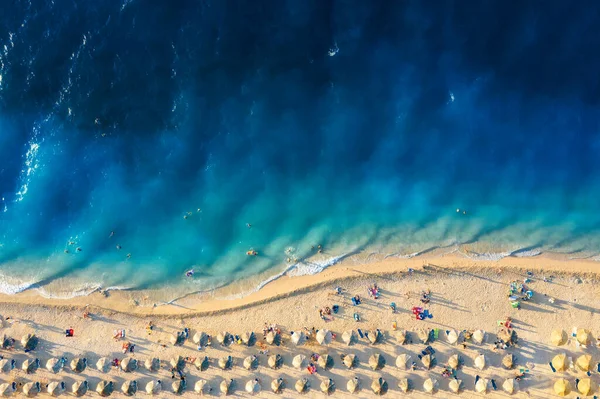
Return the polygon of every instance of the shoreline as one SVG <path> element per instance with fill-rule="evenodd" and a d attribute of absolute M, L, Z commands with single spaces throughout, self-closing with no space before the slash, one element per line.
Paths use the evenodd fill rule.
<path fill-rule="evenodd" d="M 86 307 L 93 309 L 143 316 L 168 316 L 190 317 L 221 314 L 260 305 L 268 302 L 309 292 L 334 283 L 342 285 L 346 282 L 372 274 L 374 280 L 404 273 L 411 267 L 417 273 L 427 268 L 448 273 L 457 273 L 481 269 L 491 270 L 495 268 L 503 272 L 510 270 L 518 271 L 551 272 L 557 274 L 600 274 L 597 261 L 586 259 L 566 259 L 557 254 L 543 254 L 531 257 L 508 256 L 498 260 L 482 260 L 455 253 L 430 253 L 410 258 L 399 258 L 392 256 L 376 255 L 377 260 L 372 260 L 373 254 L 361 253 L 350 256 L 316 274 L 296 276 L 291 276 L 283 273 L 255 291 L 235 298 L 236 294 L 229 292 L 233 287 L 228 286 L 206 292 L 186 294 L 169 302 L 152 302 L 150 294 L 161 290 L 149 291 L 126 290 L 120 291 L 113 291 L 106 297 L 98 291 L 89 295 L 65 299 L 44 297 L 34 290 L 28 290 L 12 295 L 0 294 L 0 303 L 32 306 L 44 306 L 56 308 L 80 309 Z"/>

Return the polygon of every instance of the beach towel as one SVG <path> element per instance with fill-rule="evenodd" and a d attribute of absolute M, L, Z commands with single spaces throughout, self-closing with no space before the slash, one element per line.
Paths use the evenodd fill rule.
<path fill-rule="evenodd" d="M 433 331 L 433 337 L 434 341 L 435 339 L 439 339 L 439 335 L 440 329 L 438 328 L 434 328 Z"/>

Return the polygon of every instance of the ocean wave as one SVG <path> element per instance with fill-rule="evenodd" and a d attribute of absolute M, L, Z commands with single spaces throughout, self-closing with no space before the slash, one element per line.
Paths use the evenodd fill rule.
<path fill-rule="evenodd" d="M 122 291 L 131 289 L 130 287 L 124 286 L 113 286 L 104 288 L 100 285 L 89 283 L 91 284 L 84 284 L 84 285 L 74 289 L 63 293 L 56 293 L 48 291 L 42 287 L 33 287 L 42 297 L 50 299 L 72 299 L 74 298 L 88 296 L 96 292 L 101 291 L 109 292 L 110 291 Z"/>
<path fill-rule="evenodd" d="M 10 283 L 3 278 L 0 278 L 0 293 L 7 295 L 12 295 L 17 294 L 31 288 L 36 283 L 32 282 Z"/>

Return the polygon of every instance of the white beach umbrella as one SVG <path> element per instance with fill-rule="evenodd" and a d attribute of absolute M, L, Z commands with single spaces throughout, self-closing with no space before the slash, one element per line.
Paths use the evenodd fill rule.
<path fill-rule="evenodd" d="M 321 345 L 327 345 L 331 343 L 332 339 L 332 334 L 329 330 L 323 329 L 322 329 L 317 332 L 316 337 L 317 342 Z"/>
<path fill-rule="evenodd" d="M 518 388 L 518 384 L 515 380 L 514 378 L 508 378 L 503 382 L 502 386 L 504 390 L 505 391 L 509 394 L 513 394 Z"/>
<path fill-rule="evenodd" d="M 177 379 L 171 383 L 172 392 L 178 395 L 182 394 L 185 390 L 187 386 L 186 380 L 184 379 Z"/>
<path fill-rule="evenodd" d="M 398 330 L 396 334 L 396 338 L 398 342 L 398 343 L 402 345 L 406 343 L 407 335 L 407 331 L 405 330 Z"/>
<path fill-rule="evenodd" d="M 64 357 L 59 359 L 57 358 L 52 358 L 47 361 L 46 365 L 46 369 L 51 372 L 56 374 L 62 371 L 66 362 L 66 360 Z"/>
<path fill-rule="evenodd" d="M 424 381 L 423 386 L 425 392 L 429 393 L 433 393 L 437 388 L 437 380 L 430 378 L 429 378 Z"/>
<path fill-rule="evenodd" d="M 379 329 L 375 330 L 373 330 L 369 331 L 368 335 L 368 339 L 372 345 L 380 342 L 382 338 L 382 335 Z"/>
<path fill-rule="evenodd" d="M 486 360 L 484 354 L 480 354 L 475 358 L 474 363 L 475 367 L 479 369 L 479 370 L 483 370 L 485 368 L 486 364 Z"/>
<path fill-rule="evenodd" d="M 321 382 L 320 387 L 321 391 L 326 394 L 329 395 L 333 392 L 335 388 L 335 384 L 331 378 L 329 378 Z"/>
<path fill-rule="evenodd" d="M 278 345 L 280 341 L 280 339 L 279 334 L 278 334 L 274 331 L 269 331 L 266 336 L 266 340 L 268 344 L 273 345 L 273 344 Z"/>
<path fill-rule="evenodd" d="M 308 379 L 306 378 L 301 378 L 303 379 L 299 379 L 295 384 L 295 388 L 298 393 L 303 393 L 308 389 L 309 385 Z"/>
<path fill-rule="evenodd" d="M 120 364 L 121 369 L 126 372 L 130 372 L 134 371 L 138 368 L 138 364 L 137 360 L 131 357 L 127 357 L 121 361 Z"/>
<path fill-rule="evenodd" d="M 201 379 L 197 381 L 194 387 L 194 391 L 199 394 L 203 394 L 208 392 L 206 391 L 209 391 L 209 389 L 207 385 L 207 381 L 203 379 Z"/>
<path fill-rule="evenodd" d="M 282 391 L 284 384 L 284 380 L 281 378 L 276 378 L 278 379 L 274 379 L 271 383 L 271 388 L 274 393 L 279 393 Z"/>
<path fill-rule="evenodd" d="M 355 332 L 352 330 L 347 330 L 349 331 L 345 331 L 342 336 L 343 341 L 348 345 L 350 345 L 356 342 L 357 341 L 357 337 Z"/>
<path fill-rule="evenodd" d="M 407 370 L 408 368 L 409 363 L 411 359 L 411 356 L 407 354 L 401 354 L 397 357 L 396 362 L 396 367 L 397 367 L 402 370 Z"/>
<path fill-rule="evenodd" d="M 226 345 L 229 341 L 229 333 L 225 331 L 221 332 L 217 335 L 217 341 L 222 345 Z"/>
<path fill-rule="evenodd" d="M 359 379 L 356 377 L 354 377 L 347 382 L 347 390 L 351 393 L 355 393 L 358 391 L 359 387 Z"/>
<path fill-rule="evenodd" d="M 334 362 L 333 357 L 327 354 L 325 354 L 320 356 L 317 362 L 317 364 L 321 367 L 325 369 L 329 369 L 333 367 Z"/>
<path fill-rule="evenodd" d="M 100 371 L 104 373 L 108 372 L 108 369 L 109 371 L 111 365 L 111 361 L 107 358 L 105 357 L 101 357 L 96 363 L 96 368 Z"/>
<path fill-rule="evenodd" d="M 161 380 L 152 380 L 146 384 L 145 390 L 147 394 L 154 395 L 158 394 L 162 389 L 162 384 Z"/>
<path fill-rule="evenodd" d="M 37 359 L 27 359 L 23 361 L 22 366 L 22 370 L 29 374 L 33 373 L 37 371 L 40 365 L 40 360 L 36 358 Z"/>
<path fill-rule="evenodd" d="M 232 387 L 233 381 L 233 379 L 229 379 L 227 380 L 223 380 L 220 384 L 220 390 L 224 395 L 228 395 L 229 394 Z"/>
<path fill-rule="evenodd" d="M 425 344 L 429 343 L 429 342 L 431 338 L 431 334 L 432 330 L 430 329 L 420 329 L 417 331 L 417 335 L 424 345 Z"/>
<path fill-rule="evenodd" d="M 41 384 L 38 382 L 28 382 L 23 385 L 22 391 L 24 395 L 28 397 L 32 397 L 36 395 L 41 392 Z"/>
<path fill-rule="evenodd" d="M 488 388 L 488 380 L 483 378 L 480 378 L 477 382 L 475 386 L 475 390 L 479 393 L 486 393 Z"/>
<path fill-rule="evenodd" d="M 301 332 L 293 332 L 291 335 L 291 340 L 293 344 L 298 345 L 302 345 L 306 341 L 306 337 L 304 333 L 300 331 Z"/>
<path fill-rule="evenodd" d="M 202 357 L 199 357 L 194 361 L 194 365 L 198 370 L 203 371 L 207 370 L 209 366 L 209 358 L 206 356 Z"/>
<path fill-rule="evenodd" d="M 23 336 L 21 340 L 21 343 L 23 347 L 27 352 L 35 350 L 38 344 L 39 340 L 35 334 L 31 333 Z"/>
<path fill-rule="evenodd" d="M 7 373 L 14 369 L 16 365 L 16 363 L 15 359 L 8 359 L 4 358 L 6 359 L 0 359 L 0 372 L 3 373 Z"/>
<path fill-rule="evenodd" d="M 137 381 L 133 380 L 128 380 L 123 383 L 121 387 L 121 391 L 127 396 L 133 396 L 136 394 L 137 390 Z"/>
<path fill-rule="evenodd" d="M 84 380 L 85 381 L 78 381 L 74 382 L 71 388 L 71 392 L 76 396 L 79 397 L 83 396 L 87 393 L 89 386 L 88 382 Z"/>
<path fill-rule="evenodd" d="M 99 395 L 103 397 L 107 397 L 109 396 L 113 393 L 114 387 L 114 383 L 111 381 L 100 381 L 97 385 L 96 387 L 96 391 Z"/>
<path fill-rule="evenodd" d="M 192 338 L 192 339 L 195 344 L 199 344 L 204 342 L 207 338 L 207 337 L 206 333 L 202 332 L 198 331 L 200 332 L 196 332 Z"/>
<path fill-rule="evenodd" d="M 385 359 L 382 355 L 377 353 L 378 354 L 373 354 L 369 359 L 369 367 L 373 370 L 378 370 L 384 367 L 385 363 Z"/>
<path fill-rule="evenodd" d="M 11 382 L 9 383 L 4 383 L 0 384 L 0 396 L 10 396 L 14 394 L 16 392 L 17 384 L 16 382 Z"/>
<path fill-rule="evenodd" d="M 458 354 L 454 354 L 450 356 L 448 360 L 448 364 L 451 368 L 456 369 L 459 367 L 460 363 L 460 358 Z"/>
<path fill-rule="evenodd" d="M 449 383 L 449 388 L 453 393 L 457 393 L 460 391 L 462 383 L 462 380 L 456 379 L 452 379 Z"/>
<path fill-rule="evenodd" d="M 150 371 L 155 372 L 159 370 L 160 368 L 160 360 L 157 358 L 147 358 L 145 362 L 145 368 Z"/>
<path fill-rule="evenodd" d="M 371 388 L 376 395 L 383 395 L 387 391 L 388 385 L 386 381 L 382 378 L 381 377 L 374 379 L 371 385 Z"/>
<path fill-rule="evenodd" d="M 478 344 L 482 344 L 484 342 L 485 338 L 485 331 L 481 330 L 476 330 L 472 335 L 472 341 Z"/>
<path fill-rule="evenodd" d="M 423 364 L 426 369 L 430 369 L 432 365 L 434 358 L 429 354 L 422 356 L 421 360 Z"/>
<path fill-rule="evenodd" d="M 51 395 L 52 396 L 58 396 L 65 391 L 65 383 L 61 381 L 62 382 L 52 381 L 54 382 L 50 382 L 47 386 L 47 393 Z"/>
<path fill-rule="evenodd" d="M 77 358 L 72 359 L 70 363 L 71 370 L 74 372 L 79 373 L 83 372 L 86 369 L 87 365 L 87 359 L 85 358 L 75 357 Z"/>
<path fill-rule="evenodd" d="M 348 354 L 344 356 L 343 362 L 346 367 L 350 369 L 351 368 L 355 366 L 356 360 L 356 355 L 354 354 Z"/>
<path fill-rule="evenodd" d="M 254 332 L 246 332 L 241 336 L 242 341 L 244 344 L 249 346 L 253 344 L 256 339 L 255 336 Z"/>
<path fill-rule="evenodd" d="M 457 343 L 459 338 L 459 334 L 455 331 L 457 330 L 450 330 L 447 334 L 447 339 L 450 344 L 452 344 L 452 345 Z"/>
<path fill-rule="evenodd" d="M 409 388 L 409 380 L 406 378 L 401 378 L 398 383 L 398 385 L 401 391 L 405 393 L 407 393 Z"/>
<path fill-rule="evenodd" d="M 185 367 L 185 362 L 182 356 L 178 356 L 171 358 L 170 363 L 171 367 L 175 368 L 177 370 L 183 370 Z"/>
<path fill-rule="evenodd" d="M 253 379 L 246 382 L 245 388 L 246 392 L 250 393 L 251 394 L 256 394 L 261 391 L 260 390 L 261 388 L 258 379 Z"/>
<path fill-rule="evenodd" d="M 233 361 L 231 356 L 227 356 L 227 357 L 220 358 L 218 361 L 218 365 L 222 370 L 226 370 L 232 367 L 232 365 Z"/>
<path fill-rule="evenodd" d="M 275 369 L 276 369 L 281 366 L 282 359 L 281 355 L 277 354 L 275 354 L 268 357 L 268 364 L 270 368 Z"/>
<path fill-rule="evenodd" d="M 301 369 L 306 358 L 306 356 L 301 354 L 299 354 L 294 357 L 292 361 L 292 365 L 296 368 L 297 368 Z"/>
<path fill-rule="evenodd" d="M 248 370 L 250 370 L 256 367 L 258 363 L 258 359 L 257 356 L 253 355 L 249 355 L 251 356 L 246 357 L 243 362 L 243 367 Z"/>

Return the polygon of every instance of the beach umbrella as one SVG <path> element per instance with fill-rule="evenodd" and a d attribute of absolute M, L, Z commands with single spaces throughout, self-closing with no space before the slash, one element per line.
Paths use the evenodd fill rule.
<path fill-rule="evenodd" d="M 184 369 L 185 367 L 185 362 L 182 356 L 179 356 L 171 358 L 170 363 L 171 367 L 175 368 L 175 369 L 180 371 Z"/>
<path fill-rule="evenodd" d="M 369 366 L 370 366 L 372 370 L 378 370 L 384 367 L 385 363 L 385 360 L 383 356 L 379 354 L 373 354 L 369 359 Z"/>
<path fill-rule="evenodd" d="M 592 356 L 588 354 L 583 354 L 576 359 L 576 365 L 581 371 L 585 372 L 590 371 L 591 366 Z"/>
<path fill-rule="evenodd" d="M 424 381 L 423 386 L 424 390 L 428 393 L 432 393 L 436 390 L 437 386 L 437 380 L 430 378 L 429 378 Z"/>
<path fill-rule="evenodd" d="M 96 367 L 99 371 L 104 372 L 104 373 L 108 371 L 111 365 L 111 361 L 107 358 L 105 357 L 101 357 L 96 363 Z"/>
<path fill-rule="evenodd" d="M 430 341 L 431 335 L 431 330 L 429 329 L 419 329 L 417 332 L 418 338 L 423 342 L 421 343 L 426 344 Z"/>
<path fill-rule="evenodd" d="M 269 356 L 268 360 L 268 364 L 272 369 L 276 369 L 281 366 L 282 358 L 280 354 L 276 354 L 274 355 Z"/>
<path fill-rule="evenodd" d="M 317 342 L 321 345 L 327 345 L 331 343 L 332 339 L 332 334 L 329 330 L 323 329 L 322 329 L 317 332 L 316 337 Z"/>
<path fill-rule="evenodd" d="M 388 384 L 387 383 L 383 378 L 379 377 L 379 378 L 373 380 L 372 385 L 371 383 L 371 388 L 376 395 L 382 395 L 386 393 L 388 388 Z"/>
<path fill-rule="evenodd" d="M 111 395 L 114 389 L 114 385 L 112 381 L 100 381 L 97 385 L 96 387 L 96 391 L 99 395 L 103 397 L 107 397 Z"/>
<path fill-rule="evenodd" d="M 203 379 L 200 379 L 195 383 L 194 390 L 197 393 L 203 395 L 201 394 L 207 393 L 208 389 L 209 390 L 207 386 L 207 381 Z"/>
<path fill-rule="evenodd" d="M 473 333 L 472 338 L 473 342 L 478 343 L 476 344 L 481 344 L 484 342 L 485 338 L 485 332 L 482 330 L 477 330 Z"/>
<path fill-rule="evenodd" d="M 351 393 L 355 393 L 358 391 L 359 385 L 359 379 L 356 377 L 354 377 L 347 382 L 347 390 Z"/>
<path fill-rule="evenodd" d="M 330 395 L 335 389 L 335 385 L 334 381 L 330 378 L 321 382 L 320 387 L 321 391 L 328 395 Z"/>
<path fill-rule="evenodd" d="M 70 363 L 71 370 L 77 373 L 81 373 L 82 372 L 86 369 L 87 365 L 87 359 L 85 358 L 81 358 L 77 357 L 77 358 L 72 359 Z"/>
<path fill-rule="evenodd" d="M 459 367 L 460 363 L 460 358 L 458 354 L 454 354 L 449 357 L 448 364 L 451 368 L 456 369 Z"/>
<path fill-rule="evenodd" d="M 554 389 L 555 393 L 559 396 L 565 396 L 569 394 L 570 392 L 570 385 L 567 379 L 562 378 L 555 381 L 554 385 Z"/>
<path fill-rule="evenodd" d="M 16 382 L 12 382 L 10 383 L 4 383 L 0 384 L 0 396 L 9 396 L 15 393 L 16 392 L 17 384 Z"/>
<path fill-rule="evenodd" d="M 147 358 L 145 362 L 145 368 L 150 371 L 155 372 L 159 370 L 160 368 L 160 360 L 157 358 Z"/>
<path fill-rule="evenodd" d="M 266 336 L 266 340 L 268 344 L 273 345 L 279 345 L 280 341 L 280 336 L 274 331 L 269 331 Z"/>
<path fill-rule="evenodd" d="M 502 387 L 508 394 L 513 394 L 518 388 L 518 384 L 515 380 L 514 378 L 511 378 L 507 379 L 503 382 Z"/>
<path fill-rule="evenodd" d="M 0 372 L 5 373 L 7 373 L 14 369 L 16 365 L 16 361 L 13 359 L 0 359 Z"/>
<path fill-rule="evenodd" d="M 512 369 L 512 368 L 514 365 L 514 357 L 512 354 L 508 354 L 504 356 L 502 360 L 502 365 L 507 369 Z"/>
<path fill-rule="evenodd" d="M 217 336 L 217 341 L 222 345 L 227 345 L 229 342 L 229 333 L 224 331 L 222 332 L 220 332 Z"/>
<path fill-rule="evenodd" d="M 396 333 L 396 338 L 399 344 L 405 344 L 407 336 L 407 334 L 406 330 L 401 330 Z"/>
<path fill-rule="evenodd" d="M 246 345 L 250 346 L 253 345 L 256 340 L 256 338 L 254 332 L 247 332 L 243 333 L 241 338 L 243 343 Z"/>
<path fill-rule="evenodd" d="M 260 391 L 261 387 L 258 381 L 258 379 L 248 380 L 245 386 L 246 393 L 247 392 L 251 394 L 256 394 Z"/>
<path fill-rule="evenodd" d="M 406 378 L 401 378 L 399 381 L 398 385 L 401 391 L 405 393 L 407 393 L 409 389 L 409 380 Z"/>
<path fill-rule="evenodd" d="M 232 358 L 231 356 L 227 356 L 227 357 L 220 358 L 218 362 L 218 366 L 223 370 L 226 370 L 232 367 Z"/>
<path fill-rule="evenodd" d="M 448 342 L 453 345 L 457 343 L 459 338 L 459 334 L 455 331 L 457 330 L 451 330 L 446 334 Z"/>
<path fill-rule="evenodd" d="M 58 396 L 65 391 L 65 384 L 64 382 L 60 382 L 52 381 L 54 382 L 50 382 L 47 386 L 47 393 L 51 395 L 52 396 Z"/>
<path fill-rule="evenodd" d="M 172 382 L 171 386 L 173 393 L 177 394 L 181 394 L 185 391 L 187 384 L 185 379 L 176 379 L 176 380 Z"/>
<path fill-rule="evenodd" d="M 576 335 L 576 339 L 579 344 L 584 346 L 588 345 L 591 339 L 590 332 L 589 330 L 585 329 L 577 329 Z"/>
<path fill-rule="evenodd" d="M 512 340 L 513 335 L 515 335 L 515 334 L 514 330 L 505 329 L 501 329 L 497 334 L 498 338 L 499 339 L 504 342 L 511 342 Z"/>
<path fill-rule="evenodd" d="M 48 360 L 46 364 L 46 368 L 47 370 L 56 374 L 63 370 L 66 361 L 67 360 L 63 357 L 59 359 L 57 358 L 52 358 Z"/>
<path fill-rule="evenodd" d="M 563 330 L 556 329 L 558 330 L 553 330 L 551 333 L 551 339 L 550 339 L 552 344 L 558 346 L 564 345 L 567 341 L 568 338 L 566 332 Z"/>
<path fill-rule="evenodd" d="M 282 378 L 276 378 L 278 379 L 274 379 L 271 383 L 271 388 L 274 393 L 279 393 L 283 390 L 284 382 Z"/>
<path fill-rule="evenodd" d="M 38 344 L 39 340 L 36 336 L 35 334 L 27 334 L 22 337 L 21 342 L 22 345 L 25 351 L 27 352 L 35 350 Z"/>
<path fill-rule="evenodd" d="M 342 340 L 348 345 L 352 345 L 353 343 L 357 341 L 357 337 L 355 332 L 352 330 L 347 330 L 349 331 L 344 332 L 342 336 Z"/>
<path fill-rule="evenodd" d="M 41 384 L 38 382 L 28 382 L 23 385 L 22 391 L 24 395 L 28 397 L 32 397 L 36 395 L 41 392 Z"/>
<path fill-rule="evenodd" d="M 11 338 L 6 335 L 4 335 L 2 342 L 2 349 L 4 349 L 6 350 L 14 347 L 14 339 Z"/>
<path fill-rule="evenodd" d="M 565 353 L 555 355 L 551 362 L 554 368 L 558 371 L 565 371 L 567 368 L 567 357 Z"/>
<path fill-rule="evenodd" d="M 257 356 L 253 355 L 246 357 L 243 362 L 243 367 L 248 370 L 250 370 L 254 368 L 258 365 L 258 360 Z"/>
<path fill-rule="evenodd" d="M 199 344 L 203 343 L 206 339 L 207 337 L 206 333 L 202 332 L 196 332 L 192 338 L 193 342 L 198 345 Z"/>
<path fill-rule="evenodd" d="M 185 341 L 184 335 L 178 332 L 177 334 L 172 334 L 170 337 L 170 343 L 173 345 L 183 345 L 184 339 Z"/>
<path fill-rule="evenodd" d="M 306 341 L 306 337 L 304 333 L 302 332 L 293 332 L 291 335 L 291 340 L 293 344 L 297 345 L 301 345 Z"/>
<path fill-rule="evenodd" d="M 483 378 L 479 378 L 475 385 L 475 390 L 479 393 L 486 393 L 487 391 L 488 384 L 488 380 Z"/>
<path fill-rule="evenodd" d="M 78 381 L 74 382 L 71 388 L 72 393 L 76 396 L 79 397 L 83 396 L 87 393 L 89 385 L 88 381 L 84 380 L 85 381 Z"/>
<path fill-rule="evenodd" d="M 37 359 L 27 359 L 23 361 L 22 366 L 22 370 L 29 374 L 33 373 L 38 370 L 40 364 L 40 360 L 36 358 Z"/>
<path fill-rule="evenodd" d="M 593 383 L 591 379 L 589 378 L 582 378 L 577 384 L 577 388 L 580 393 L 585 396 L 590 395 L 593 391 Z"/>
<path fill-rule="evenodd" d="M 307 390 L 309 386 L 308 379 L 304 378 L 300 379 L 295 383 L 295 388 L 298 393 L 302 393 L 306 391 Z"/>
<path fill-rule="evenodd" d="M 348 354 L 344 356 L 343 362 L 346 367 L 350 369 L 350 368 L 354 367 L 356 359 L 356 355 L 354 354 Z"/>
<path fill-rule="evenodd" d="M 375 330 L 373 330 L 368 333 L 368 338 L 372 345 L 377 343 L 380 342 L 382 335 L 379 329 Z"/>
<path fill-rule="evenodd" d="M 127 396 L 133 396 L 136 394 L 137 390 L 137 381 L 133 380 L 128 380 L 123 383 L 121 387 L 121 391 Z"/>
<path fill-rule="evenodd" d="M 161 380 L 152 380 L 146 384 L 145 389 L 146 393 L 151 395 L 155 395 L 159 393 L 162 389 L 162 384 Z"/>
<path fill-rule="evenodd" d="M 209 358 L 206 356 L 202 357 L 199 357 L 194 361 L 194 365 L 198 370 L 203 371 L 207 370 L 209 366 Z"/>
<path fill-rule="evenodd" d="M 228 395 L 230 392 L 231 387 L 232 389 L 233 379 L 228 379 L 230 380 L 223 380 L 220 384 L 220 390 L 224 395 Z"/>
<path fill-rule="evenodd" d="M 325 354 L 320 356 L 317 362 L 317 364 L 321 367 L 325 369 L 329 369 L 333 366 L 334 362 L 333 357 L 327 354 Z"/>
<path fill-rule="evenodd" d="M 407 354 L 401 354 L 397 357 L 396 362 L 396 367 L 397 367 L 402 370 L 406 370 L 408 367 L 409 361 L 410 363 L 411 356 Z"/>
<path fill-rule="evenodd" d="M 292 365 L 296 368 L 302 368 L 304 361 L 306 358 L 306 356 L 299 354 L 294 357 L 292 361 Z"/>
<path fill-rule="evenodd" d="M 457 393 L 459 392 L 461 388 L 462 380 L 456 379 L 452 379 L 449 383 L 449 388 L 453 393 Z"/>
<path fill-rule="evenodd" d="M 475 367 L 479 369 L 479 370 L 483 370 L 485 368 L 486 364 L 486 360 L 484 355 L 482 353 L 475 358 L 474 363 Z"/>
<path fill-rule="evenodd" d="M 421 360 L 423 364 L 426 369 L 430 369 L 432 364 L 433 358 L 430 354 L 428 354 L 423 356 L 422 356 Z"/>
<path fill-rule="evenodd" d="M 120 364 L 121 369 L 126 372 L 130 372 L 134 371 L 138 368 L 138 364 L 137 360 L 131 357 L 127 357 L 121 361 Z"/>

